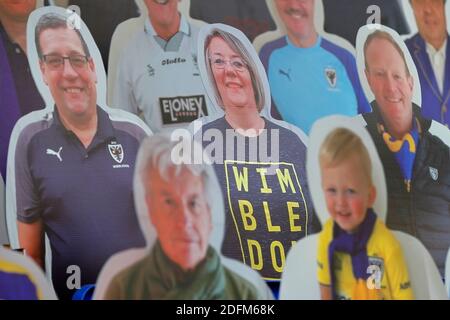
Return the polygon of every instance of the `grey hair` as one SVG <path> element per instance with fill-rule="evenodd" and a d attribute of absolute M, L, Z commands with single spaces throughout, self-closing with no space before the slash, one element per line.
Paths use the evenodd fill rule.
<path fill-rule="evenodd" d="M 219 38 L 226 42 L 231 49 L 240 55 L 248 67 L 251 79 L 255 97 L 255 100 L 258 112 L 261 112 L 265 103 L 264 87 L 258 69 L 249 52 L 239 39 L 230 33 L 216 28 L 211 30 L 210 34 L 206 37 L 204 45 L 205 59 L 205 64 L 208 76 L 213 88 L 215 97 L 220 107 L 224 110 L 223 101 L 215 81 L 209 57 L 209 46 L 213 38 Z"/>
<path fill-rule="evenodd" d="M 39 39 L 42 32 L 48 29 L 53 29 L 68 28 L 68 23 L 67 18 L 62 15 L 54 13 L 48 13 L 41 16 L 35 28 L 35 42 L 38 56 L 41 61 L 43 58 L 42 48 L 41 48 Z M 83 37 L 80 31 L 76 27 L 72 30 L 74 30 L 80 39 L 85 55 L 89 58 L 91 57 L 89 49 L 86 42 Z"/>
<path fill-rule="evenodd" d="M 157 170 L 163 179 L 169 182 L 169 172 L 178 176 L 184 168 L 196 176 L 201 176 L 203 183 L 203 189 L 207 204 L 210 210 L 212 224 L 214 232 L 211 236 L 210 243 L 220 252 L 224 234 L 224 203 L 221 188 L 213 168 L 208 161 L 192 161 L 197 159 L 193 159 L 200 152 L 203 156 L 203 150 L 201 144 L 194 141 L 191 135 L 184 136 L 179 140 L 174 141 L 167 134 L 159 133 L 144 139 L 141 144 L 137 157 L 135 167 L 133 187 L 136 211 L 141 229 L 147 241 L 147 245 L 151 245 L 156 239 L 156 232 L 149 218 L 149 209 L 147 206 L 145 198 L 151 183 L 148 179 L 149 170 Z"/>

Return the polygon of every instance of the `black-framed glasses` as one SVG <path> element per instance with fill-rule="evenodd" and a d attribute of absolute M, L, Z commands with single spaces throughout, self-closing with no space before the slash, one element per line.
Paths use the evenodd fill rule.
<path fill-rule="evenodd" d="M 69 60 L 70 64 L 71 64 L 72 68 L 79 70 L 84 68 L 89 60 L 87 56 L 76 54 L 78 55 L 63 56 L 55 54 L 49 54 L 43 56 L 43 60 L 46 65 L 53 69 L 59 69 L 64 65 L 65 61 L 65 60 Z"/>
<path fill-rule="evenodd" d="M 242 72 L 248 68 L 247 64 L 242 58 L 238 57 L 234 57 L 228 60 L 223 58 L 222 56 L 218 55 L 216 56 L 214 55 L 209 57 L 209 59 L 213 67 L 217 69 L 224 69 L 226 65 L 227 64 L 228 64 L 235 70 L 239 72 Z"/>

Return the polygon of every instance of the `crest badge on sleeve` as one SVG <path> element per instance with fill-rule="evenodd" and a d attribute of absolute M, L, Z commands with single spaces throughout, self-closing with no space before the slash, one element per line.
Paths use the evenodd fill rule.
<path fill-rule="evenodd" d="M 430 167 L 429 166 L 429 170 L 431 178 L 435 181 L 437 181 L 439 174 L 438 170 L 436 168 Z"/>

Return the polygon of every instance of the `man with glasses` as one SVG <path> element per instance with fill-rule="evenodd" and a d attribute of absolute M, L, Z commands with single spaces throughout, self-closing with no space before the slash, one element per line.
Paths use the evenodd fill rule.
<path fill-rule="evenodd" d="M 66 17 L 53 13 L 46 13 L 40 17 L 35 29 L 35 40 L 42 76 L 52 95 L 55 103 L 54 111 L 47 109 L 21 121 L 13 162 L 14 178 L 8 186 L 15 195 L 14 211 L 7 216 L 17 216 L 19 241 L 25 252 L 44 268 L 44 233 L 48 236 L 52 252 L 52 264 L 51 269 L 53 284 L 60 299 L 70 298 L 79 285 L 95 283 L 98 274 L 105 261 L 117 251 L 145 245 L 134 211 L 132 191 L 132 179 L 135 160 L 140 142 L 150 131 L 134 116 L 125 112 L 108 111 L 97 106 L 96 73 L 94 61 L 90 54 L 88 46 L 79 30 L 68 27 Z"/>
<path fill-rule="evenodd" d="M 115 48 L 122 51 L 118 67 L 114 90 L 113 105 L 141 116 L 154 132 L 169 131 L 182 127 L 186 127 L 191 122 L 203 116 L 211 114 L 211 105 L 203 86 L 197 65 L 197 39 L 198 29 L 178 12 L 178 0 L 144 0 L 148 13 L 145 22 L 125 47 Z"/>

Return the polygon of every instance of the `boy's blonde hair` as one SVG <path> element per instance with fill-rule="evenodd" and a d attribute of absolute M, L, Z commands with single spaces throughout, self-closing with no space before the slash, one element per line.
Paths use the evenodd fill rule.
<path fill-rule="evenodd" d="M 353 155 L 357 155 L 358 157 L 369 185 L 373 185 L 372 180 L 372 167 L 369 154 L 361 138 L 350 130 L 345 128 L 337 128 L 328 134 L 321 146 L 319 152 L 319 160 L 321 168 L 325 167 L 336 166 L 348 159 Z"/>

